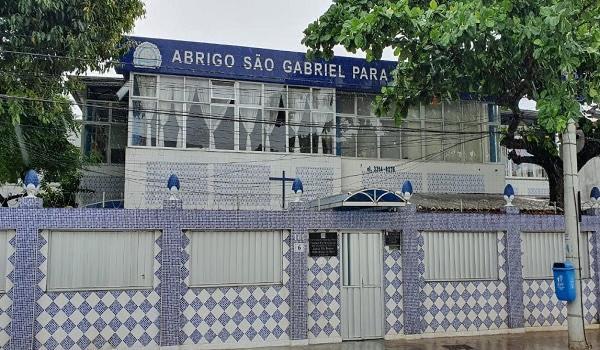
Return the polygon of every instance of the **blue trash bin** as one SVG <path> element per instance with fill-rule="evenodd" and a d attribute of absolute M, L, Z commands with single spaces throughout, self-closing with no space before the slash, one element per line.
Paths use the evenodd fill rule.
<path fill-rule="evenodd" d="M 566 261 L 563 263 L 553 263 L 553 271 L 555 290 L 558 299 L 564 301 L 570 302 L 576 299 L 576 286 L 575 269 L 573 265 L 570 261 Z"/>

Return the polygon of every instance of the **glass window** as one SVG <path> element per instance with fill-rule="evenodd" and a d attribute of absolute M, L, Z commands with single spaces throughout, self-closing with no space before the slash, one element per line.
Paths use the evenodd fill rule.
<path fill-rule="evenodd" d="M 462 116 L 461 120 L 468 122 L 480 122 L 482 119 L 482 106 L 479 102 L 471 101 L 461 101 L 462 109 Z"/>
<path fill-rule="evenodd" d="M 161 100 L 178 101 L 183 101 L 184 91 L 184 79 L 179 77 L 160 76 L 160 90 L 159 97 Z"/>
<path fill-rule="evenodd" d="M 309 88 L 290 88 L 289 90 L 290 108 L 298 110 L 311 110 L 311 97 Z"/>
<path fill-rule="evenodd" d="M 287 108 L 287 98 L 286 87 L 283 85 L 268 85 L 264 84 L 265 107 L 280 108 Z"/>
<path fill-rule="evenodd" d="M 133 100 L 133 106 L 132 117 L 133 115 L 131 130 L 132 128 L 132 146 L 145 146 L 156 145 L 156 141 L 155 137 L 156 133 L 156 102 L 144 100 Z M 154 140 L 150 144 L 149 143 L 150 140 Z"/>
<path fill-rule="evenodd" d="M 239 83 L 239 94 L 240 104 L 245 105 L 249 105 L 260 106 L 262 103 L 262 84 L 243 83 Z"/>
<path fill-rule="evenodd" d="M 107 163 L 108 158 L 109 125 L 84 125 L 84 154 L 90 157 L 103 163 Z"/>
<path fill-rule="evenodd" d="M 285 152 L 286 148 L 286 112 L 282 110 L 269 110 L 265 111 L 266 117 L 266 122 L 264 123 L 265 139 L 265 150 L 268 152 Z"/>
<path fill-rule="evenodd" d="M 110 159 L 111 163 L 117 163 L 121 164 L 125 162 L 125 152 L 127 141 L 127 125 L 118 125 L 112 124 L 110 131 Z"/>
<path fill-rule="evenodd" d="M 159 146 L 168 147 L 182 147 L 181 139 L 182 123 L 181 124 L 182 116 L 183 104 L 172 102 L 160 102 L 159 109 L 160 107 L 160 121 L 158 142 Z"/>
<path fill-rule="evenodd" d="M 261 109 L 239 108 L 240 117 L 239 150 L 258 151 L 262 151 L 263 146 L 262 137 L 262 113 Z"/>
<path fill-rule="evenodd" d="M 338 93 L 336 96 L 336 112 L 338 113 L 351 114 L 355 114 L 355 103 L 354 94 L 346 93 Z"/>
<path fill-rule="evenodd" d="M 372 110 L 372 104 L 374 101 L 374 96 L 372 95 L 358 95 L 356 96 L 357 102 L 357 114 L 361 116 L 368 116 L 373 115 Z"/>
<path fill-rule="evenodd" d="M 458 162 L 462 161 L 463 157 L 462 151 L 463 147 L 461 135 L 461 130 L 460 123 L 454 123 L 446 122 L 444 125 L 445 131 L 444 142 L 444 159 L 448 161 Z"/>
<path fill-rule="evenodd" d="M 482 162 L 483 151 L 482 150 L 483 135 L 481 133 L 481 128 L 479 124 L 463 124 L 463 130 L 466 134 L 464 136 L 464 160 L 467 162 Z"/>
<path fill-rule="evenodd" d="M 442 123 L 438 122 L 432 122 L 427 119 L 426 118 L 423 134 L 424 135 L 422 141 L 424 145 L 424 149 L 426 160 L 431 161 L 435 161 L 442 160 L 443 150 L 443 141 L 444 135 L 443 130 Z M 441 112 L 440 115 L 441 118 Z"/>
<path fill-rule="evenodd" d="M 322 154 L 333 154 L 333 122 L 334 116 L 330 113 L 322 113 L 312 112 L 314 128 L 313 126 L 312 145 L 312 152 Z"/>
<path fill-rule="evenodd" d="M 86 121 L 107 122 L 109 121 L 109 103 L 105 102 L 97 101 L 92 101 L 88 100 L 87 103 L 85 118 Z"/>
<path fill-rule="evenodd" d="M 211 144 L 215 146 L 211 148 L 217 149 L 234 150 L 234 107 L 220 106 L 211 106 L 211 120 L 212 140 Z"/>
<path fill-rule="evenodd" d="M 185 82 L 186 86 L 186 101 L 188 102 L 205 103 L 209 103 L 209 81 L 206 79 L 186 78 Z"/>
<path fill-rule="evenodd" d="M 133 94 L 134 96 L 151 97 L 156 97 L 157 76 L 142 75 L 134 74 Z"/>
<path fill-rule="evenodd" d="M 233 104 L 235 100 L 235 88 L 234 90 L 235 83 L 227 81 L 211 81 L 212 83 L 211 93 L 213 103 L 218 103 Z"/>
<path fill-rule="evenodd" d="M 335 95 L 334 91 L 330 89 L 317 89 L 313 88 L 313 109 L 321 111 L 333 112 Z"/>
<path fill-rule="evenodd" d="M 119 103 L 113 102 L 112 105 L 112 117 L 111 121 L 114 123 L 121 123 L 125 124 L 127 123 L 128 115 L 128 106 L 126 102 L 123 102 Z"/>
<path fill-rule="evenodd" d="M 356 137 L 358 133 L 358 126 L 355 117 L 339 117 L 339 133 L 338 142 L 340 146 L 340 155 L 348 157 L 356 157 L 356 144 L 357 142 Z"/>
<path fill-rule="evenodd" d="M 191 148 L 209 148 L 210 138 L 210 119 L 206 118 L 210 116 L 210 106 L 205 104 L 188 104 L 187 107 L 186 140 L 186 147 Z"/>
<path fill-rule="evenodd" d="M 425 114 L 424 118 L 426 121 L 431 120 L 441 120 L 442 118 L 442 103 L 438 103 L 434 105 L 432 104 L 425 106 Z"/>
<path fill-rule="evenodd" d="M 381 125 L 380 148 L 380 157 L 383 158 L 400 159 L 401 144 L 400 131 L 396 126 L 394 120 L 385 119 L 381 119 Z"/>
<path fill-rule="evenodd" d="M 422 157 L 421 140 L 421 129 L 420 112 L 419 107 L 413 107 L 408 110 L 407 118 L 403 121 L 402 128 L 402 157 L 405 159 L 419 159 Z"/>
<path fill-rule="evenodd" d="M 377 140 L 376 127 L 373 122 L 374 118 L 358 118 L 359 125 L 357 137 L 357 157 L 373 158 L 378 158 L 377 149 Z"/>
<path fill-rule="evenodd" d="M 290 129 L 290 152 L 301 153 L 311 153 L 311 129 L 310 111 L 289 111 Z"/>

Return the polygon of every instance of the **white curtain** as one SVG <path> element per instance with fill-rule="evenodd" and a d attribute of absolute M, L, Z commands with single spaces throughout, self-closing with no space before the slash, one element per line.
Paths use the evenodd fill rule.
<path fill-rule="evenodd" d="M 292 130 L 294 133 L 294 146 L 295 144 L 294 152 L 299 154 L 300 150 L 300 137 L 299 133 L 303 118 L 310 122 L 310 89 L 290 89 L 291 103 L 291 107 L 299 112 L 294 113 L 294 114 L 291 126 Z M 306 129 L 310 130 L 309 128 Z"/>
<path fill-rule="evenodd" d="M 256 109 L 252 109 L 240 108 L 240 118 L 246 132 L 246 150 L 252 150 L 251 135 L 254 131 L 257 125 L 261 122 L 257 120 L 260 110 Z"/>
<path fill-rule="evenodd" d="M 264 128 L 266 136 L 265 137 L 265 150 L 266 152 L 270 152 L 271 148 L 270 147 L 270 137 L 275 127 L 275 124 L 277 120 L 278 111 L 267 111 L 267 117 L 264 124 Z"/>
<path fill-rule="evenodd" d="M 216 130 L 219 126 L 222 121 L 225 117 L 227 113 L 227 107 L 217 106 L 212 106 L 211 111 L 212 117 L 211 122 L 211 126 L 209 142 L 209 149 L 216 149 L 215 142 L 215 136 Z"/>

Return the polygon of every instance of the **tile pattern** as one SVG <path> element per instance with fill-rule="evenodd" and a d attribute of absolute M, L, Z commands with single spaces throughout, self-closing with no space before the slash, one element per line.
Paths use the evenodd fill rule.
<path fill-rule="evenodd" d="M 289 293 L 290 237 L 289 233 L 285 231 L 283 249 L 283 285 L 261 286 L 206 288 L 189 288 L 189 272 L 190 236 L 186 234 L 184 240 L 184 267 L 182 271 L 184 292 L 181 300 L 180 335 L 180 344 L 186 345 L 199 344 L 229 344 L 284 340 L 289 339 L 289 313 L 290 309 L 288 301 Z"/>
<path fill-rule="evenodd" d="M 404 182 L 409 179 L 413 186 L 414 192 L 421 192 L 423 189 L 422 180 L 423 182 L 423 177 L 421 173 L 411 172 L 399 172 L 395 173 L 377 172 L 369 172 L 362 175 L 362 183 L 364 188 L 374 188 L 372 187 L 383 188 L 392 191 L 400 191 Z"/>
<path fill-rule="evenodd" d="M 308 323 L 308 339 L 318 338 L 341 337 L 341 299 L 340 257 L 308 257 L 307 291 L 308 305 L 307 303 Z"/>
<path fill-rule="evenodd" d="M 403 309 L 402 286 L 402 259 L 400 249 L 391 248 L 385 245 L 383 257 L 383 274 L 384 302 L 385 332 L 386 335 L 398 335 L 403 333 Z"/>
<path fill-rule="evenodd" d="M 36 303 L 35 349 L 81 349 L 111 347 L 126 347 L 159 346 L 159 321 L 160 300 L 158 288 L 160 281 L 159 269 L 160 259 L 159 232 L 156 232 L 154 248 L 155 255 L 154 264 L 154 289 L 146 290 L 123 290 L 76 292 L 44 292 Z M 39 268 L 42 276 L 37 284 L 41 290 L 46 290 L 48 231 L 43 231 L 41 235 L 41 251 L 44 261 Z"/>
<path fill-rule="evenodd" d="M 426 282 L 423 291 L 423 312 L 424 332 L 444 332 L 492 330 L 503 328 L 508 328 L 508 317 L 506 291 L 507 287 L 506 242 L 505 233 L 501 232 L 498 235 L 498 261 L 499 273 L 497 281 L 442 282 Z M 423 245 L 423 238 L 420 234 L 419 245 Z"/>
<path fill-rule="evenodd" d="M 307 201 L 335 194 L 340 190 L 336 191 L 334 183 L 335 173 L 334 168 L 330 167 L 296 167 L 296 177 L 299 177 L 303 183 L 304 192 L 302 195 L 302 200 Z"/>
<path fill-rule="evenodd" d="M 81 193 L 79 194 L 82 204 L 84 205 L 101 202 L 103 199 L 106 200 L 123 199 L 125 190 L 124 191 L 125 181 L 124 177 L 114 176 L 95 176 L 87 173 L 81 180 L 80 188 L 91 190 L 94 192 L 88 193 Z"/>
<path fill-rule="evenodd" d="M 484 175 L 464 174 L 455 174 L 431 173 L 427 175 L 427 192 L 446 193 L 484 193 L 485 191 Z"/>
<path fill-rule="evenodd" d="M 203 163 L 183 162 L 169 162 L 161 161 L 159 162 L 148 162 L 146 165 L 146 180 L 144 196 L 145 203 L 151 206 L 157 206 L 161 204 L 164 199 L 169 198 L 169 191 L 167 188 L 167 180 L 171 174 L 176 174 L 182 185 L 181 191 L 178 195 L 185 207 L 203 208 L 207 206 L 209 195 L 209 180 L 212 175 L 208 164 Z"/>
<path fill-rule="evenodd" d="M 6 279 L 5 290 L 0 295 L 0 349 L 4 349 L 9 347 L 11 335 L 10 334 L 12 303 L 13 274 L 15 258 L 15 246 L 16 242 L 14 230 L 9 230 L 4 232 L 0 232 L 0 234 L 6 234 L 8 243 L 7 250 L 7 258 L 8 258 L 6 270 Z"/>
<path fill-rule="evenodd" d="M 214 192 L 213 203 L 214 208 L 221 209 L 269 209 L 271 206 L 271 186 L 273 181 L 268 180 L 271 175 L 271 166 L 267 165 L 257 165 L 238 163 L 232 163 L 230 164 L 214 164 L 214 174 L 212 179 Z M 278 186 L 282 185 L 278 182 Z"/>
<path fill-rule="evenodd" d="M 554 284 L 552 279 L 545 280 L 524 280 L 523 285 L 524 297 L 523 295 L 525 327 L 559 326 L 567 324 L 567 310 L 566 303 L 557 299 L 555 292 Z M 594 292 L 596 289 L 596 272 L 594 268 L 595 264 L 595 250 L 596 250 L 594 234 L 588 234 L 588 242 L 590 261 L 590 278 L 582 281 L 583 286 L 582 291 L 582 300 L 584 308 L 584 316 L 586 323 L 591 324 L 597 317 L 598 312 L 596 304 L 597 297 Z"/>

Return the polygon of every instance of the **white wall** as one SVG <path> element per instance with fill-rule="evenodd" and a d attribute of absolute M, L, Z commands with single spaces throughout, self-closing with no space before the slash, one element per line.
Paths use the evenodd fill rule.
<path fill-rule="evenodd" d="M 125 172 L 125 208 L 159 208 L 169 195 L 166 185 L 168 177 L 173 173 L 179 177 L 181 184 L 180 196 L 186 208 L 239 209 L 281 209 L 282 181 L 268 181 L 269 176 L 280 177 L 285 169 L 286 177 L 300 177 L 304 185 L 303 201 L 370 187 L 381 187 L 392 190 L 399 190 L 406 179 L 411 180 L 416 192 L 502 193 L 504 185 L 504 170 L 502 164 L 478 164 L 366 159 L 348 158 L 324 155 L 226 151 L 128 147 L 127 152 L 127 162 Z M 286 182 L 286 196 L 288 202 L 294 198 L 291 192 L 291 182 Z"/>

